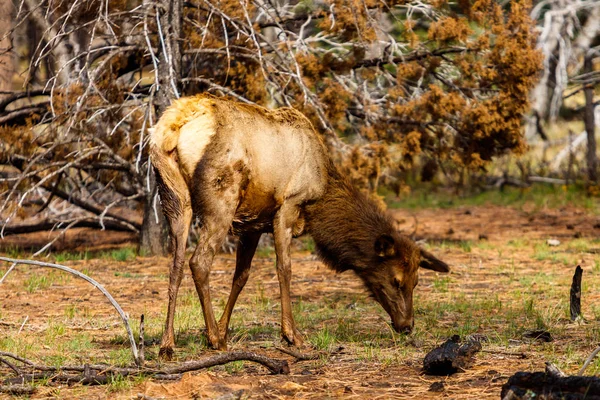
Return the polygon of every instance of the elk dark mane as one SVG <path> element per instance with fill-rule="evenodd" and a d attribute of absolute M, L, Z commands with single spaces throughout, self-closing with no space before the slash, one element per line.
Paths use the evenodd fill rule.
<path fill-rule="evenodd" d="M 375 239 L 384 235 L 394 236 L 395 229 L 390 219 L 378 205 L 357 189 L 344 177 L 340 173 L 335 166 L 329 165 L 328 170 L 329 179 L 324 195 L 319 199 L 305 207 L 307 228 L 308 232 L 315 241 L 317 253 L 326 265 L 339 272 L 372 268 L 377 257 L 375 249 Z"/>

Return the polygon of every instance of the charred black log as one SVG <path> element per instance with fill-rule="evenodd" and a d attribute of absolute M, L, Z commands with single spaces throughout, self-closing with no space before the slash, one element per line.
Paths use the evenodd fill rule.
<path fill-rule="evenodd" d="M 583 271 L 581 267 L 577 266 L 574 274 L 570 292 L 570 315 L 571 321 L 575 321 L 579 317 L 581 316 L 581 289 L 582 275 Z"/>
<path fill-rule="evenodd" d="M 518 372 L 510 377 L 507 383 L 503 385 L 500 398 L 516 400 L 538 398 L 548 400 L 561 400 L 565 399 L 570 400 L 600 400 L 600 379 L 592 376 L 570 376 L 562 377 L 544 372 Z"/>
<path fill-rule="evenodd" d="M 466 368 L 471 362 L 474 355 L 481 350 L 482 347 L 479 341 L 469 341 L 461 346 L 460 344 L 460 336 L 454 335 L 440 346 L 434 349 L 427 354 L 424 359 L 424 372 L 430 375 L 450 375 Z"/>

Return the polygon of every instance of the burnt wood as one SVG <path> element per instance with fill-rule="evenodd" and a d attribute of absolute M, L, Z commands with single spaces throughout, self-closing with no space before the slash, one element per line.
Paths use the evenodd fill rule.
<path fill-rule="evenodd" d="M 423 369 L 426 374 L 433 375 L 450 375 L 466 368 L 471 362 L 474 355 L 482 349 L 481 343 L 477 341 L 469 341 L 461 346 L 460 343 L 461 341 L 459 335 L 454 335 L 441 345 L 428 353 L 424 358 Z"/>
<path fill-rule="evenodd" d="M 561 377 L 543 372 L 517 372 L 503 385 L 501 393 L 501 399 L 509 398 L 514 400 L 538 398 L 548 400 L 600 400 L 600 379 L 592 376 L 573 376 Z"/>
<path fill-rule="evenodd" d="M 581 314 L 581 295 L 582 275 L 583 271 L 581 267 L 577 266 L 574 274 L 572 283 L 570 291 L 570 315 L 571 321 L 575 321 Z"/>

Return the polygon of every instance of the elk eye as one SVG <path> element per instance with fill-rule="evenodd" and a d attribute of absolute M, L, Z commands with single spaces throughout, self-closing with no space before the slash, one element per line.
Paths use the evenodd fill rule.
<path fill-rule="evenodd" d="M 393 279 L 393 284 L 396 289 L 399 290 L 401 289 L 402 285 L 402 283 L 396 278 Z"/>

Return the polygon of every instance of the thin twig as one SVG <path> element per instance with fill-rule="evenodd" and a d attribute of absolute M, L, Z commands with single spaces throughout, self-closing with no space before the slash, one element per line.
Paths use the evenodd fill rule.
<path fill-rule="evenodd" d="M 578 375 L 581 376 L 585 371 L 595 357 L 600 351 L 600 346 L 599 346 L 589 355 L 581 369 L 579 370 Z"/>

